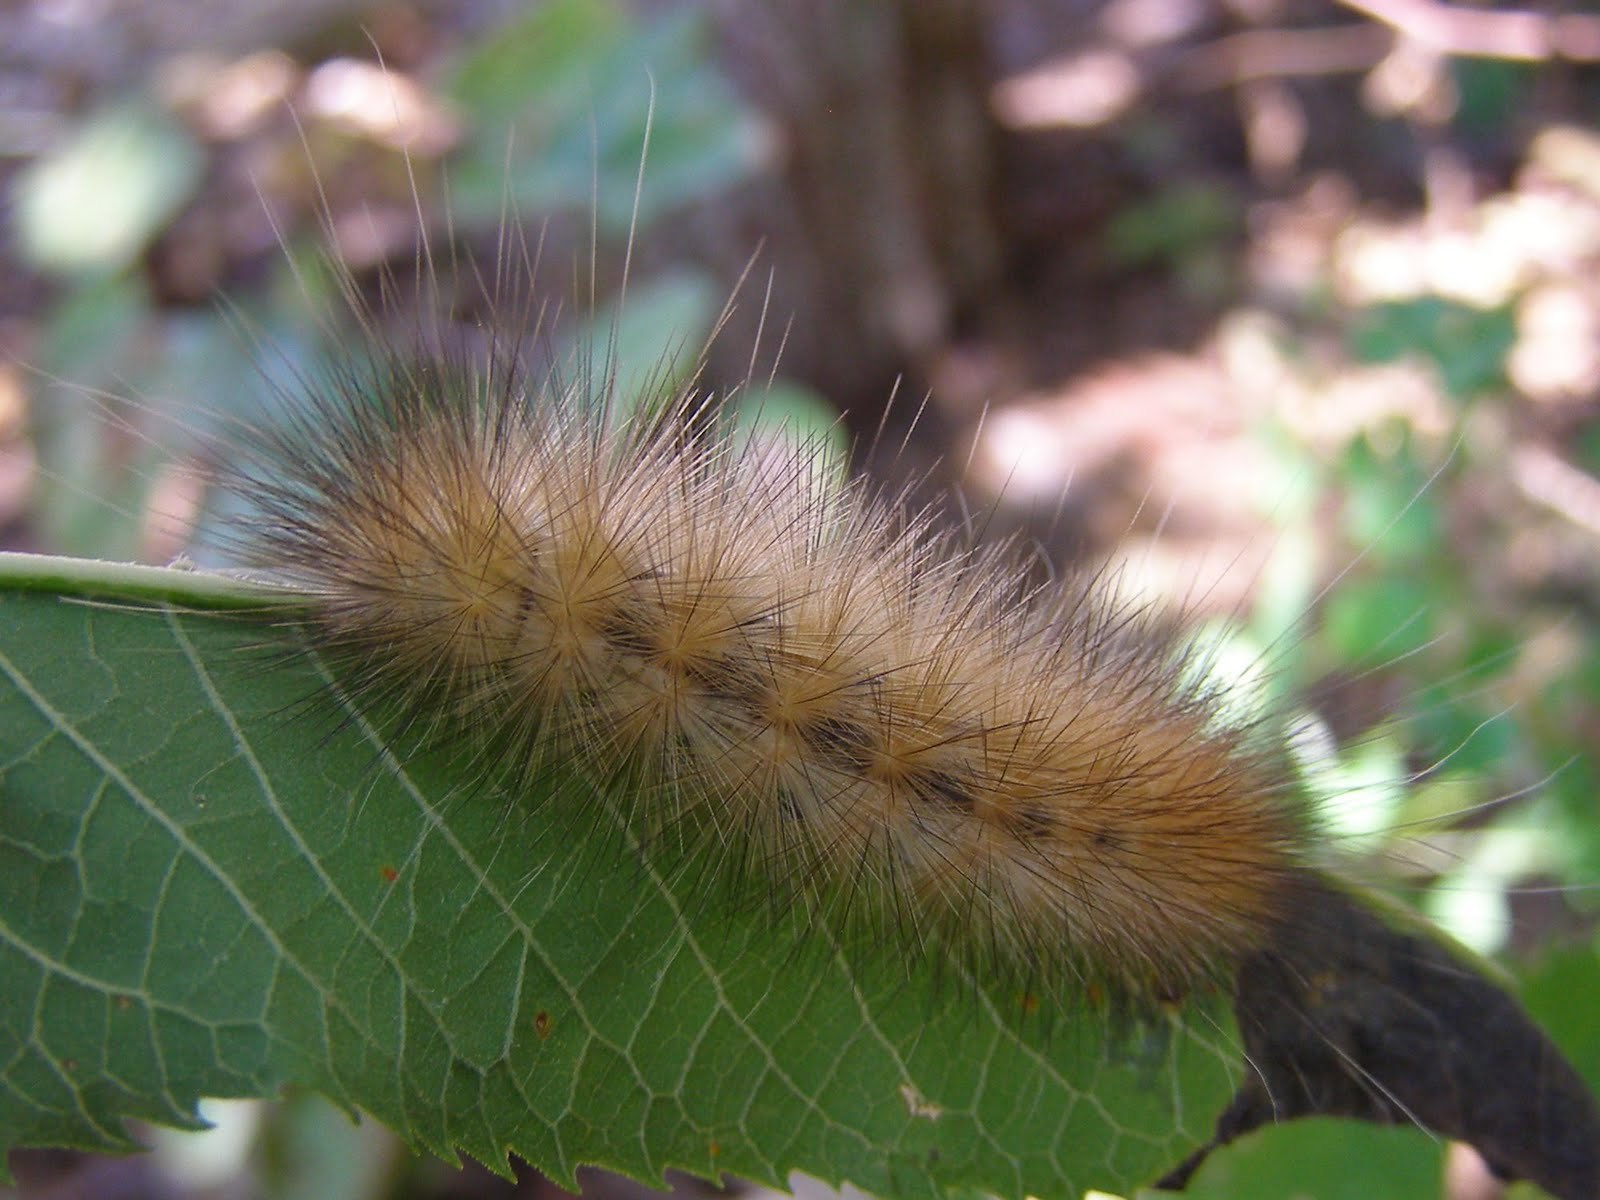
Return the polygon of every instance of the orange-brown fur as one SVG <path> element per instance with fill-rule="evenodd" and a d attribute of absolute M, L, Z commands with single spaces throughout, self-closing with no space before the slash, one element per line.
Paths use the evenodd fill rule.
<path fill-rule="evenodd" d="M 355 386 L 302 402 L 316 441 L 258 437 L 229 485 L 250 493 L 265 513 L 251 555 L 309 591 L 322 639 L 352 674 L 398 702 L 407 720 L 478 753 L 522 756 L 508 774 L 519 780 L 558 756 L 598 786 L 623 780 L 639 825 L 694 830 L 687 853 L 749 856 L 738 874 L 876 914 L 912 946 L 1042 978 L 1046 987 L 1106 990 L 1136 1006 L 1183 996 L 1265 941 L 1301 856 L 1304 824 L 1247 732 L 1219 725 L 1186 675 L 1181 653 L 1131 615 L 1078 588 L 1028 592 L 1012 558 L 961 547 L 856 487 L 826 488 L 819 449 L 793 441 L 751 450 L 684 398 L 631 418 L 608 417 L 558 391 L 464 370 L 467 387 L 430 388 L 400 363 Z"/>

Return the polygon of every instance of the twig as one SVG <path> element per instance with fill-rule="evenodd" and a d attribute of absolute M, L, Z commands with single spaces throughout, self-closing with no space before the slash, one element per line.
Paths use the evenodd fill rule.
<path fill-rule="evenodd" d="M 1264 79 L 1346 73 L 1367 70 L 1382 60 L 1392 48 L 1392 38 L 1367 24 L 1354 24 L 1310 30 L 1272 29 L 1237 33 L 1193 50 L 1179 65 L 1177 75 L 1182 85 L 1197 92 Z"/>
<path fill-rule="evenodd" d="M 1545 61 L 1556 59 L 1590 62 L 1600 60 L 1600 17 L 1571 14 L 1548 15 L 1522 10 L 1488 11 L 1465 9 L 1428 0 L 1337 0 L 1343 6 L 1386 25 L 1403 35 L 1446 55 L 1494 58 L 1521 61 Z"/>

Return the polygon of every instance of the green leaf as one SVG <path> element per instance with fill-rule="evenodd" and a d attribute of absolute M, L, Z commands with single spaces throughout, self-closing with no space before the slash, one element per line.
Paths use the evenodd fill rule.
<path fill-rule="evenodd" d="M 360 713 L 305 702 L 331 688 L 313 655 L 288 653 L 281 592 L 193 573 L 0 555 L 0 1150 L 24 1143 L 125 1149 L 124 1116 L 192 1127 L 200 1096 L 267 1097 L 293 1081 L 374 1115 L 416 1146 L 449 1156 L 456 1148 L 501 1168 L 511 1150 L 569 1186 L 578 1165 L 593 1162 L 654 1182 L 667 1167 L 781 1183 L 793 1169 L 888 1196 L 933 1196 L 960 1190 L 1061 1195 L 1147 1183 L 1205 1137 L 1238 1072 L 1227 1022 L 1200 1009 L 1115 1035 L 1092 1007 L 1043 1019 L 1013 997 L 973 988 L 899 952 L 838 954 L 822 935 L 800 936 L 757 903 L 737 905 L 637 848 L 603 793 L 553 774 L 532 794 L 508 800 L 451 779 L 447 764 L 427 755 L 395 755 Z"/>
<path fill-rule="evenodd" d="M 1357 440 L 1345 451 L 1342 464 L 1346 497 L 1340 523 L 1352 546 L 1377 563 L 1399 567 L 1439 557 L 1439 549 L 1445 541 L 1444 502 L 1428 467 L 1411 451 L 1381 458 L 1366 440 Z"/>
<path fill-rule="evenodd" d="M 1587 947 L 1570 947 L 1551 953 L 1528 971 L 1523 990 L 1525 1002 L 1539 1015 L 1550 1033 L 1564 1048 L 1592 1088 L 1600 1089 L 1600 1024 L 1594 1020 L 1593 997 L 1600 993 L 1600 942 L 1593 942 Z"/>
<path fill-rule="evenodd" d="M 1507 306 L 1483 311 L 1432 295 L 1378 305 L 1367 309 L 1351 333 L 1351 347 L 1357 358 L 1367 362 L 1391 362 L 1415 356 L 1432 362 L 1449 397 L 1462 401 L 1505 387 L 1504 362 L 1516 339 L 1515 313 Z"/>
<path fill-rule="evenodd" d="M 1201 1169 L 1186 1193 L 1194 1200 L 1360 1200 L 1437 1195 L 1440 1187 L 1442 1147 L 1415 1136 L 1414 1130 L 1374 1127 L 1328 1118 L 1316 1118 L 1265 1128 L 1215 1153 Z"/>
<path fill-rule="evenodd" d="M 614 0 L 551 0 L 464 54 L 447 73 L 445 91 L 478 120 L 452 173 L 452 207 L 458 225 L 498 224 L 508 206 L 524 214 L 564 210 L 591 213 L 606 233 L 625 234 L 634 223 L 635 196 L 642 226 L 679 204 L 726 189 L 753 172 L 762 154 L 763 136 L 757 120 L 716 65 L 705 16 L 695 12 L 667 12 L 647 21 L 637 19 Z M 649 168 L 641 175 L 641 146 Z"/>
<path fill-rule="evenodd" d="M 716 316 L 717 285 L 703 273 L 685 269 L 668 272 L 631 290 L 624 303 L 609 304 L 582 322 L 557 351 L 558 377 L 569 378 L 589 396 L 606 398 L 609 404 L 635 406 L 668 400 L 687 382 L 711 333 Z"/>
<path fill-rule="evenodd" d="M 1396 576 L 1383 576 L 1344 585 L 1328 603 L 1326 623 L 1330 640 L 1344 662 L 1367 664 L 1395 661 L 1428 645 L 1434 636 L 1433 625 L 1436 618 L 1429 589 L 1423 582 Z"/>
<path fill-rule="evenodd" d="M 1161 191 L 1151 198 L 1123 209 L 1110 223 L 1105 233 L 1105 251 L 1114 264 L 1132 268 L 1182 260 L 1232 235 L 1242 223 L 1239 201 L 1226 189 L 1210 183 L 1181 184 Z"/>
<path fill-rule="evenodd" d="M 1464 55 L 1447 58 L 1446 63 L 1458 97 L 1452 124 L 1465 135 L 1486 142 L 1505 137 L 1521 114 L 1527 111 L 1538 85 L 1538 71 L 1535 64 Z"/>
<path fill-rule="evenodd" d="M 151 555 L 152 516 L 163 508 L 158 492 L 165 471 L 210 430 L 254 405 L 256 415 L 273 390 L 261 386 L 238 324 L 225 314 L 207 310 L 159 315 L 138 282 L 117 275 L 71 291 L 45 322 L 34 378 L 33 435 L 41 466 L 34 499 L 34 520 L 41 545 L 52 552 L 110 559 L 135 559 Z"/>
<path fill-rule="evenodd" d="M 181 124 L 140 98 L 113 103 L 86 121 L 59 149 L 28 167 L 16 181 L 15 222 L 18 245 L 26 261 L 42 269 L 71 274 L 108 272 L 129 264 L 182 206 L 199 183 L 203 167 L 203 153 Z"/>
<path fill-rule="evenodd" d="M 106 421 L 103 395 L 128 378 L 141 334 L 149 332 L 150 303 L 141 285 L 119 277 L 110 277 L 70 291 L 43 324 L 38 366 L 38 398 L 32 431 L 42 467 L 35 504 L 43 545 L 54 551 L 105 557 L 136 557 L 138 549 L 139 519 L 145 482 L 139 473 L 109 468 L 129 451 L 116 445 L 116 424 Z M 63 381 L 70 371 L 75 383 Z"/>

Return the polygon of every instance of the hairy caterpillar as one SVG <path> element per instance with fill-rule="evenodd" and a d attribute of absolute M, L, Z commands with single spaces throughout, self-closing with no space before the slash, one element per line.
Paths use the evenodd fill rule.
<path fill-rule="evenodd" d="M 1239 732 L 1214 727 L 1203 693 L 1186 693 L 1171 652 L 1137 617 L 1072 590 L 1026 594 L 1022 573 L 998 556 L 955 547 L 851 488 L 828 495 L 816 449 L 743 448 L 687 397 L 619 419 L 497 372 L 378 361 L 372 373 L 299 413 L 315 440 L 290 435 L 244 452 L 250 464 L 230 487 L 259 505 L 259 524 L 247 536 L 251 566 L 280 573 L 307 595 L 316 639 L 366 694 L 395 702 L 403 722 L 452 742 L 467 740 L 489 774 L 530 775 L 554 757 L 641 800 L 631 822 L 651 836 L 748 863 L 777 885 L 797 884 L 899 933 L 906 953 L 925 943 L 974 948 L 1003 972 L 1052 993 L 1099 986 L 1136 1008 L 1185 997 L 1218 967 L 1265 940 L 1290 903 L 1306 835 L 1273 774 Z"/>
<path fill-rule="evenodd" d="M 549 763 L 568 762 L 632 810 L 627 823 L 661 857 L 801 899 L 845 941 L 886 938 L 899 954 L 951 959 L 984 981 L 1013 980 L 1076 1013 L 1110 1006 L 1139 1019 L 1233 983 L 1258 1071 L 1218 1137 L 1304 1110 L 1415 1120 L 1473 1138 L 1512 1174 L 1545 1169 L 1520 1157 L 1525 1125 L 1425 1101 L 1449 1085 L 1406 1056 L 1327 1063 L 1352 1050 L 1328 1030 L 1370 1031 L 1380 999 L 1400 997 L 1436 1024 L 1457 1005 L 1517 1030 L 1491 1072 L 1522 1070 L 1575 1113 L 1532 1120 L 1535 1139 L 1580 1147 L 1548 1177 L 1573 1196 L 1588 1185 L 1582 1092 L 1510 1005 L 1425 939 L 1396 931 L 1311 871 L 1314 826 L 1296 811 L 1272 751 L 1216 717 L 1214 699 L 1154 627 L 1079 586 L 1040 589 L 1004 553 L 972 550 L 932 532 L 930 522 L 831 482 L 820 450 L 741 446 L 706 402 L 684 393 L 653 407 L 600 382 L 523 375 L 510 351 L 526 332 L 511 310 L 492 319 L 488 359 L 377 340 L 351 356 L 337 379 L 307 382 L 284 424 L 243 428 L 221 479 L 257 509 L 239 536 L 254 565 L 288 580 L 342 684 L 458 759 L 465 775 L 517 789 Z M 584 821 L 582 790 L 545 802 L 559 822 Z M 1429 1040 L 1406 1044 L 1425 1063 Z"/>

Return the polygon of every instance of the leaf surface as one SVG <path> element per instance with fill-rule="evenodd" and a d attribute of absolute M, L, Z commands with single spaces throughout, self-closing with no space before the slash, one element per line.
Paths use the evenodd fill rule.
<path fill-rule="evenodd" d="M 569 1185 L 579 1164 L 601 1164 L 652 1182 L 668 1167 L 782 1183 L 793 1169 L 888 1196 L 942 1195 L 956 1188 L 1053 1196 L 1147 1182 L 1203 1138 L 1235 1080 L 1226 1031 L 1205 1011 L 1115 1036 L 1091 1009 L 1045 1021 L 1011 998 L 950 980 L 886 942 L 881 956 L 836 953 L 825 935 L 799 936 L 759 903 L 733 905 L 699 875 L 643 854 L 602 794 L 572 779 L 542 781 L 552 795 L 506 798 L 458 781 L 435 755 L 395 755 L 360 712 L 315 702 L 332 687 L 312 654 L 283 652 L 287 632 L 247 615 L 95 601 L 118 585 L 38 579 L 0 592 L 0 1151 L 14 1145 L 130 1146 L 122 1117 L 193 1126 L 200 1096 L 269 1096 L 293 1082 L 375 1115 L 416 1146 L 502 1165 L 512 1151 Z M 146 572 L 169 599 L 219 604 L 192 573 Z"/>

